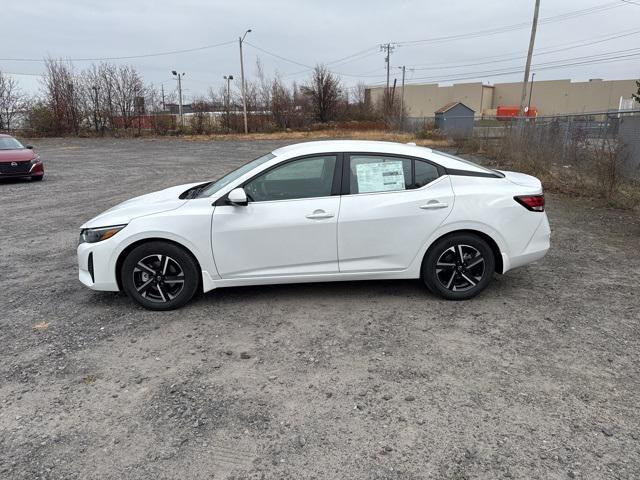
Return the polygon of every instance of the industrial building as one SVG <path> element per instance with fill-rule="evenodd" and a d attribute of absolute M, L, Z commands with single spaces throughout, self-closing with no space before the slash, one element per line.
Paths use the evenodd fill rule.
<path fill-rule="evenodd" d="M 634 80 L 611 80 L 593 79 L 585 82 L 574 82 L 570 80 L 556 80 L 534 81 L 531 95 L 531 106 L 536 108 L 539 115 L 553 115 L 567 113 L 582 113 L 611 110 L 618 110 L 622 99 L 629 99 L 638 90 Z M 431 117 L 444 105 L 454 102 L 461 102 L 476 112 L 474 116 L 495 116 L 497 107 L 505 105 L 519 105 L 523 82 L 499 83 L 491 85 L 476 82 L 441 86 L 437 84 L 412 84 L 404 86 L 404 104 L 408 117 Z M 367 87 L 366 96 L 374 105 L 383 98 L 385 87 Z M 396 98 L 402 94 L 402 87 L 396 87 Z M 526 98 L 529 102 L 529 87 Z"/>

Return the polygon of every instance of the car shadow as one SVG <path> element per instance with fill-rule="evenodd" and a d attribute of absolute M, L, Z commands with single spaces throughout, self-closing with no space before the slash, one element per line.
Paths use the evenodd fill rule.
<path fill-rule="evenodd" d="M 8 184 L 29 183 L 39 183 L 31 180 L 33 179 L 26 177 L 18 177 L 4 178 L 0 177 L 0 185 L 4 184 Z"/>
<path fill-rule="evenodd" d="M 280 299 L 311 298 L 315 300 L 331 300 L 337 298 L 355 298 L 364 299 L 373 297 L 377 299 L 388 297 L 413 297 L 417 296 L 434 298 L 421 281 L 417 280 L 375 280 L 324 282 L 260 285 L 222 288 L 213 290 L 200 295 L 199 298 L 206 301 L 227 302 L 236 302 L 239 298 L 243 301 L 271 299 L 276 300 Z"/>

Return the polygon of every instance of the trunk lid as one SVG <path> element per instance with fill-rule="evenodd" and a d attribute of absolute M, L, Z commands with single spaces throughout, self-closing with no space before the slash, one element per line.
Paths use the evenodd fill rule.
<path fill-rule="evenodd" d="M 504 175 L 507 180 L 514 184 L 527 187 L 538 190 L 542 193 L 542 186 L 541 181 L 537 178 L 533 176 L 517 172 L 505 171 L 499 171 Z"/>

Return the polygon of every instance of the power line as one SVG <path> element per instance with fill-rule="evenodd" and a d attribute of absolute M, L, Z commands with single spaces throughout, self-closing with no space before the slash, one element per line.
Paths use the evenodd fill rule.
<path fill-rule="evenodd" d="M 564 63 L 550 62 L 532 65 L 532 69 L 538 71 L 545 70 L 549 70 L 571 66 L 576 66 L 609 63 L 622 59 L 631 59 L 635 57 L 640 57 L 640 48 L 633 48 L 635 49 L 623 50 L 619 52 L 635 52 L 602 58 L 588 58 L 593 56 L 581 57 L 585 60 L 577 61 L 572 61 Z M 515 68 L 510 70 L 504 69 L 488 70 L 477 72 L 462 72 L 458 74 L 443 78 L 431 77 L 416 77 L 411 80 L 418 80 L 429 81 L 433 83 L 440 83 L 461 80 L 501 76 L 512 74 L 518 74 L 524 72 L 524 68 Z M 372 85 L 379 86 L 384 86 L 386 82 L 379 82 Z M 600 57 L 608 54 L 599 54 Z M 579 57 L 573 60 L 579 60 Z"/>
<path fill-rule="evenodd" d="M 524 22 L 520 23 L 478 31 L 439 37 L 434 37 L 420 40 L 400 41 L 395 43 L 402 45 L 410 45 L 426 43 L 441 43 L 460 39 L 477 38 L 483 36 L 488 36 L 526 28 L 530 26 L 530 22 Z M 580 10 L 576 10 L 553 16 L 542 18 L 538 23 L 544 24 L 557 22 L 575 18 L 581 16 L 605 11 L 624 6 L 624 2 L 615 1 L 605 4 Z"/>
<path fill-rule="evenodd" d="M 252 47 L 257 50 L 284 61 L 300 66 L 304 67 L 308 69 L 313 69 L 313 67 L 285 57 L 257 46 L 247 41 L 245 41 L 246 44 Z"/>
<path fill-rule="evenodd" d="M 110 57 L 84 58 L 68 58 L 64 60 L 71 62 L 90 61 L 124 60 L 131 59 L 153 57 L 163 56 L 177 54 L 186 53 L 214 48 L 231 44 L 236 42 L 235 41 L 224 42 L 216 44 L 186 49 L 177 50 L 153 53 L 148 54 L 124 56 Z M 42 58 L 38 59 L 32 58 L 0 58 L 0 61 L 34 62 L 44 62 L 47 60 Z"/>
<path fill-rule="evenodd" d="M 398 45 L 410 45 L 424 43 L 439 43 L 459 39 L 474 38 L 512 31 L 531 26 L 529 21 L 517 24 L 509 25 L 481 31 L 427 39 L 398 42 L 392 42 Z M 582 16 L 607 11 L 625 5 L 618 0 L 601 5 L 578 10 L 572 11 L 541 19 L 538 23 L 550 23 L 562 21 Z M 378 44 L 337 60 L 325 64 L 328 65 L 339 63 L 344 60 L 351 61 L 369 56 L 376 53 L 372 50 L 378 49 Z M 313 67 L 307 66 L 299 62 L 257 47 L 252 45 L 255 48 L 275 57 L 296 65 L 305 66 L 305 70 L 299 71 L 284 75 L 286 77 L 294 76 L 305 73 L 313 69 Z M 332 72 L 338 75 L 359 78 L 363 78 L 367 75 L 357 74 L 350 74 L 338 72 Z M 363 54 L 367 54 L 358 58 L 357 57 Z"/>
<path fill-rule="evenodd" d="M 518 56 L 507 56 L 516 54 L 514 53 L 497 56 L 485 57 L 481 57 L 478 59 L 488 59 L 487 61 L 465 64 L 447 63 L 441 64 L 416 64 L 411 66 L 417 71 L 428 70 L 438 70 L 474 66 L 516 60 L 520 60 L 526 57 L 522 55 Z M 633 30 L 633 31 L 603 38 L 597 40 L 584 43 L 579 43 L 582 41 L 572 42 L 568 42 L 575 44 L 571 46 L 552 46 L 540 49 L 534 54 L 534 57 L 556 53 L 606 42 L 616 39 L 640 34 L 640 30 Z M 422 65 L 426 66 L 423 68 L 418 68 Z M 567 45 L 567 43 L 562 44 Z"/>
<path fill-rule="evenodd" d="M 450 63 L 420 64 L 408 65 L 412 70 L 417 71 L 445 70 L 476 66 L 524 59 L 527 57 L 522 55 L 516 56 L 508 56 L 515 55 L 515 52 L 496 56 L 482 57 L 477 59 L 486 61 L 471 63 Z M 601 37 L 596 37 L 597 40 L 584 42 L 583 40 L 565 43 L 544 48 L 534 54 L 534 57 L 551 54 L 602 43 L 621 38 L 640 34 L 640 30 L 626 31 L 616 35 L 609 35 Z M 383 77 L 383 74 L 370 75 L 371 71 L 367 71 L 353 76 L 375 78 Z M 425 67 L 419 68 L 421 65 L 425 65 Z M 375 71 L 379 70 L 381 68 L 376 68 Z"/>

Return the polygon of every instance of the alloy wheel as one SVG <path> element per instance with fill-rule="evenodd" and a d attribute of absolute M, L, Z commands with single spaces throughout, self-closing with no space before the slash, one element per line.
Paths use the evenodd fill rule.
<path fill-rule="evenodd" d="M 157 254 L 153 254 L 145 257 L 138 261 L 133 270 L 133 284 L 138 294 L 143 298 L 152 302 L 161 303 L 169 302 L 178 296 L 184 288 L 185 281 L 184 272 L 180 264 L 173 258 L 167 255 Z"/>
<path fill-rule="evenodd" d="M 455 292 L 460 292 L 469 290 L 475 287 L 483 278 L 485 271 L 485 262 L 484 258 L 479 250 L 469 245 L 457 244 L 446 249 L 439 257 L 436 263 L 436 276 L 441 285 L 448 290 Z"/>

